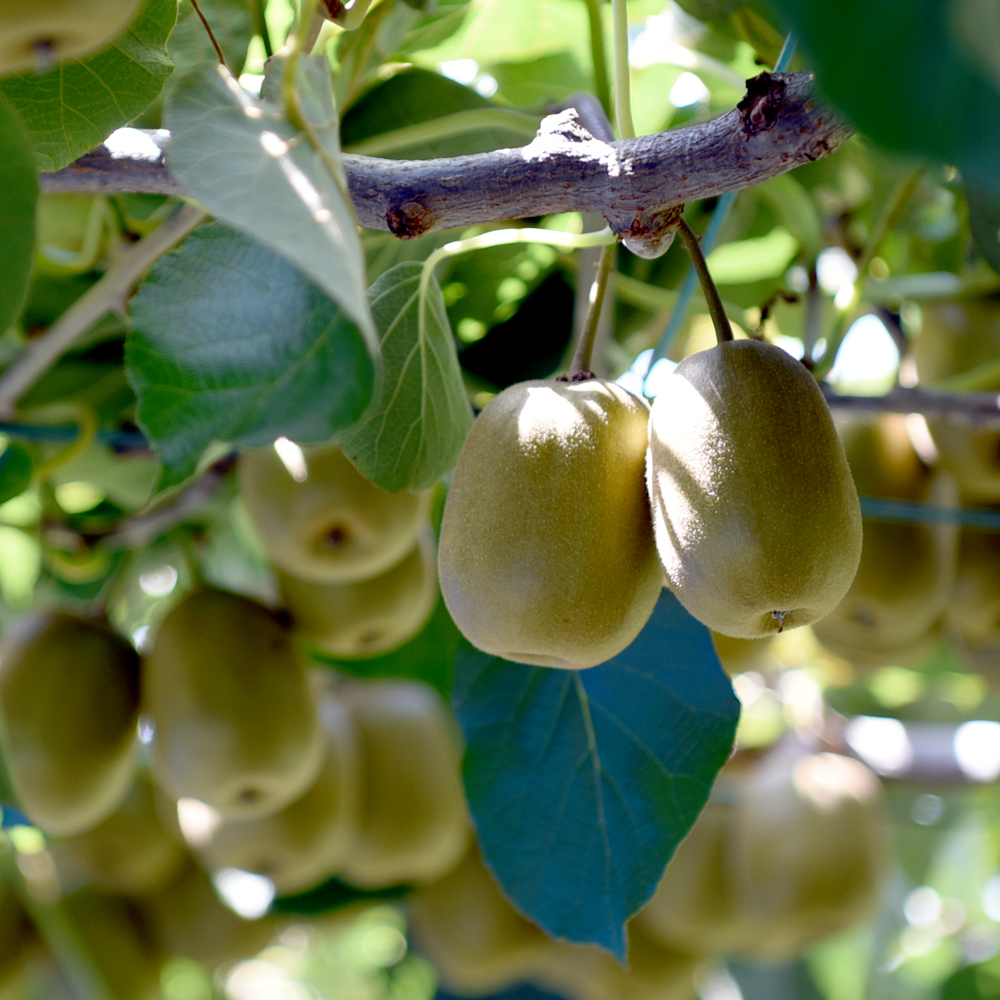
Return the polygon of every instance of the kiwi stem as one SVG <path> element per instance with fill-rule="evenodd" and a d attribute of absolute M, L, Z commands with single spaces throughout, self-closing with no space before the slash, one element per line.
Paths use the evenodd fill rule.
<path fill-rule="evenodd" d="M 591 368 L 592 356 L 604 300 L 615 257 L 616 242 L 603 246 L 597 268 L 597 272 L 589 293 L 589 305 L 586 317 L 580 333 L 569 374 L 571 380 L 586 376 L 591 377 Z"/>
<path fill-rule="evenodd" d="M 584 0 L 588 11 L 591 54 L 594 76 L 594 85 L 595 95 L 604 109 L 606 114 L 610 114 L 611 106 L 604 37 L 600 8 L 602 0 Z"/>
<path fill-rule="evenodd" d="M 718 343 L 734 340 L 729 320 L 717 288 L 712 279 L 698 237 L 682 217 L 678 216 L 677 229 L 682 243 L 691 260 L 700 281 L 702 288 L 714 326 Z"/>

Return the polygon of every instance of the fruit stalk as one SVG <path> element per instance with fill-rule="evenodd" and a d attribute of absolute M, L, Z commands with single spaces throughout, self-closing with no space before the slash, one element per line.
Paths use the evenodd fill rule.
<path fill-rule="evenodd" d="M 678 214 L 677 223 L 677 231 L 685 250 L 690 257 L 699 279 L 703 290 L 716 333 L 717 339 L 720 344 L 734 339 L 729 321 L 719 293 L 711 277 L 698 237 L 682 217 Z"/>
<path fill-rule="evenodd" d="M 570 380 L 593 377 L 591 370 L 592 355 L 609 278 L 613 265 L 617 242 L 604 245 L 597 267 L 595 278 L 590 290 L 588 311 L 579 338 L 569 374 Z"/>

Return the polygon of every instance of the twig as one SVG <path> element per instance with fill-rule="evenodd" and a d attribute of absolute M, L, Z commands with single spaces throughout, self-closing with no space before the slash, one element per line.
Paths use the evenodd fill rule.
<path fill-rule="evenodd" d="M 568 112 L 545 119 L 535 140 L 525 147 L 465 156 L 425 160 L 389 160 L 345 154 L 343 159 L 349 190 L 362 225 L 407 237 L 437 230 L 572 211 L 601 213 L 634 252 L 654 258 L 664 252 L 663 236 L 671 207 L 745 188 L 832 153 L 853 131 L 847 123 L 817 99 L 809 73 L 771 74 L 751 103 L 703 124 L 618 142 L 600 142 Z M 45 191 L 135 191 L 177 193 L 177 185 L 161 162 L 117 160 L 101 148 L 60 172 L 41 176 Z"/>
<path fill-rule="evenodd" d="M 199 508 L 212 497 L 235 467 L 238 454 L 235 450 L 227 453 L 207 468 L 201 477 L 184 490 L 154 509 L 128 518 L 102 540 L 111 548 L 119 547 L 136 549 L 144 547 Z"/>
<path fill-rule="evenodd" d="M 648 364 L 647 375 L 659 360 L 666 357 L 687 317 L 696 287 L 697 275 L 692 265 L 687 271 L 665 329 Z M 702 239 L 702 251 L 707 254 L 712 251 L 724 227 L 736 198 L 736 191 L 727 191 L 718 200 Z M 774 67 L 776 73 L 783 73 L 789 69 L 797 47 L 797 36 L 791 31 L 786 37 Z"/>
<path fill-rule="evenodd" d="M 178 243 L 207 217 L 202 211 L 191 206 L 184 206 L 154 231 L 127 250 L 113 267 L 79 299 L 42 335 L 29 343 L 0 378 L 0 415 L 10 416 L 20 398 L 92 324 L 112 309 L 123 309 L 127 296 L 156 260 Z"/>
<path fill-rule="evenodd" d="M 882 396 L 859 396 L 839 395 L 824 384 L 822 390 L 829 406 L 833 409 L 862 412 L 920 413 L 929 416 L 946 417 L 974 425 L 1000 424 L 1000 396 L 996 393 L 982 392 L 955 394 L 906 388 L 897 388 Z"/>
<path fill-rule="evenodd" d="M 581 124 L 591 135 L 605 143 L 614 143 L 614 132 L 604 106 L 595 96 L 586 92 L 581 91 L 572 93 L 564 102 L 551 106 L 548 110 L 548 114 L 557 114 L 564 111 L 575 110 Z"/>

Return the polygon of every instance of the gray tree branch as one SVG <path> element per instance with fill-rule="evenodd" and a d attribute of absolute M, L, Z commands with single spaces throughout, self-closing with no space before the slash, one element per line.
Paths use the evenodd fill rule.
<path fill-rule="evenodd" d="M 955 421 L 979 426 L 990 425 L 1000 425 L 1000 395 L 994 392 L 972 392 L 954 393 L 904 388 L 896 388 L 881 396 L 857 396 L 839 395 L 824 384 L 822 388 L 830 409 L 858 412 L 920 413 L 926 416 L 946 417 Z"/>
<path fill-rule="evenodd" d="M 406 238 L 437 230 L 572 211 L 601 213 L 632 251 L 644 257 L 658 257 L 669 244 L 675 210 L 685 203 L 748 187 L 832 153 L 851 133 L 850 126 L 817 98 L 810 73 L 764 74 L 748 82 L 748 93 L 735 110 L 709 122 L 625 141 L 604 141 L 585 129 L 575 111 L 569 110 L 544 118 L 536 138 L 526 146 L 467 156 L 426 160 L 395 160 L 348 154 L 343 155 L 350 191 L 361 224 Z M 103 145 L 57 173 L 42 175 L 42 188 L 46 191 L 183 193 L 169 173 L 169 143 L 165 154 L 138 160 L 114 155 Z"/>

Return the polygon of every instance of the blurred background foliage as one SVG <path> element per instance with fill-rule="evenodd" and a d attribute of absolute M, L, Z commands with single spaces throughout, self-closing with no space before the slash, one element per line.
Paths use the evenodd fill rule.
<path fill-rule="evenodd" d="M 800 33 L 794 68 L 815 69 L 821 89 L 862 129 L 834 155 L 737 194 L 708 261 L 733 323 L 807 357 L 840 393 L 876 396 L 902 386 L 1000 390 L 996 358 L 1000 334 L 998 100 L 1000 21 L 987 2 L 837 4 L 723 0 L 632 0 L 628 9 L 632 108 L 637 134 L 686 127 L 730 110 L 744 94 L 744 80 L 774 65 L 789 29 Z M 1000 644 L 1000 571 L 963 576 L 961 553 L 993 544 L 954 536 L 934 575 L 941 600 L 929 602 L 916 638 L 864 658 L 807 628 L 752 648 L 718 648 L 744 710 L 736 744 L 750 758 L 782 740 L 841 729 L 842 742 L 884 778 L 893 855 L 877 915 L 866 925 L 821 942 L 788 962 L 764 963 L 740 957 L 706 959 L 694 977 L 701 1000 L 973 1000 L 1000 996 Z M 0 624 L 5 628 L 28 608 L 82 604 L 106 595 L 113 624 L 139 646 L 195 577 L 272 600 L 272 571 L 230 476 L 171 528 L 130 547 L 115 534 L 136 521 L 154 486 L 158 468 L 134 422 L 136 400 L 122 369 L 127 320 L 111 314 L 94 325 L 21 402 L 33 426 L 0 424 Z M 550 108 L 585 89 L 609 105 L 611 5 L 581 0 L 381 0 L 355 30 L 326 27 L 320 41 L 333 67 L 345 151 L 404 158 L 451 156 L 524 144 Z M 268 918 L 282 916 L 265 947 L 217 970 L 191 958 L 173 958 L 159 969 L 156 987 L 166 1000 L 306 1000 L 425 1000 L 448 993 L 409 935 L 405 888 L 368 894 L 330 883 L 301 898 L 276 901 Z M 496 248 L 447 261 L 438 272 L 470 399 L 479 408 L 511 382 L 550 375 L 564 364 L 594 260 L 534 245 Z M 33 271 L 23 308 L 0 338 L 0 365 L 65 312 L 134 243 L 164 220 L 177 203 L 160 195 L 41 195 Z M 701 302 L 663 338 L 689 264 L 677 245 L 654 261 L 619 251 L 615 284 L 594 363 L 598 373 L 654 395 L 657 372 L 715 340 Z M 202 0 L 201 6 L 233 72 L 249 90 L 260 90 L 266 56 L 280 47 L 296 13 L 291 0 Z M 336 665 L 361 677 L 403 676 L 426 681 L 447 696 L 457 637 L 441 607 L 422 633 L 394 653 Z M 4 1000 L 69 995 L 57 970 L 31 956 L 32 940 L 7 936 L 8 976 L 0 986 Z M 383 233 L 364 232 L 369 282 L 401 261 L 419 261 L 450 239 L 483 229 L 400 241 Z M 214 50 L 187 0 L 167 45 L 177 69 L 215 60 Z M 8 809 L 3 860 L 29 870 L 46 846 Z M 920 417 L 907 428 L 924 466 L 948 463 L 949 441 Z M 959 483 L 959 504 L 1000 532 L 1000 496 Z M 600 228 L 604 221 L 573 213 L 529 222 L 573 233 Z M 981 597 L 997 604 L 985 628 L 971 630 L 961 612 Z M 134 125 L 158 128 L 171 79 Z M 716 201 L 687 207 L 691 225 L 703 233 L 719 207 Z M 947 361 L 935 360 L 933 339 L 958 346 Z M 894 720 L 879 731 L 848 726 L 859 719 Z M 535 987 L 513 986 L 509 1000 L 539 996 Z M 963 730 L 973 750 L 959 753 Z"/>

